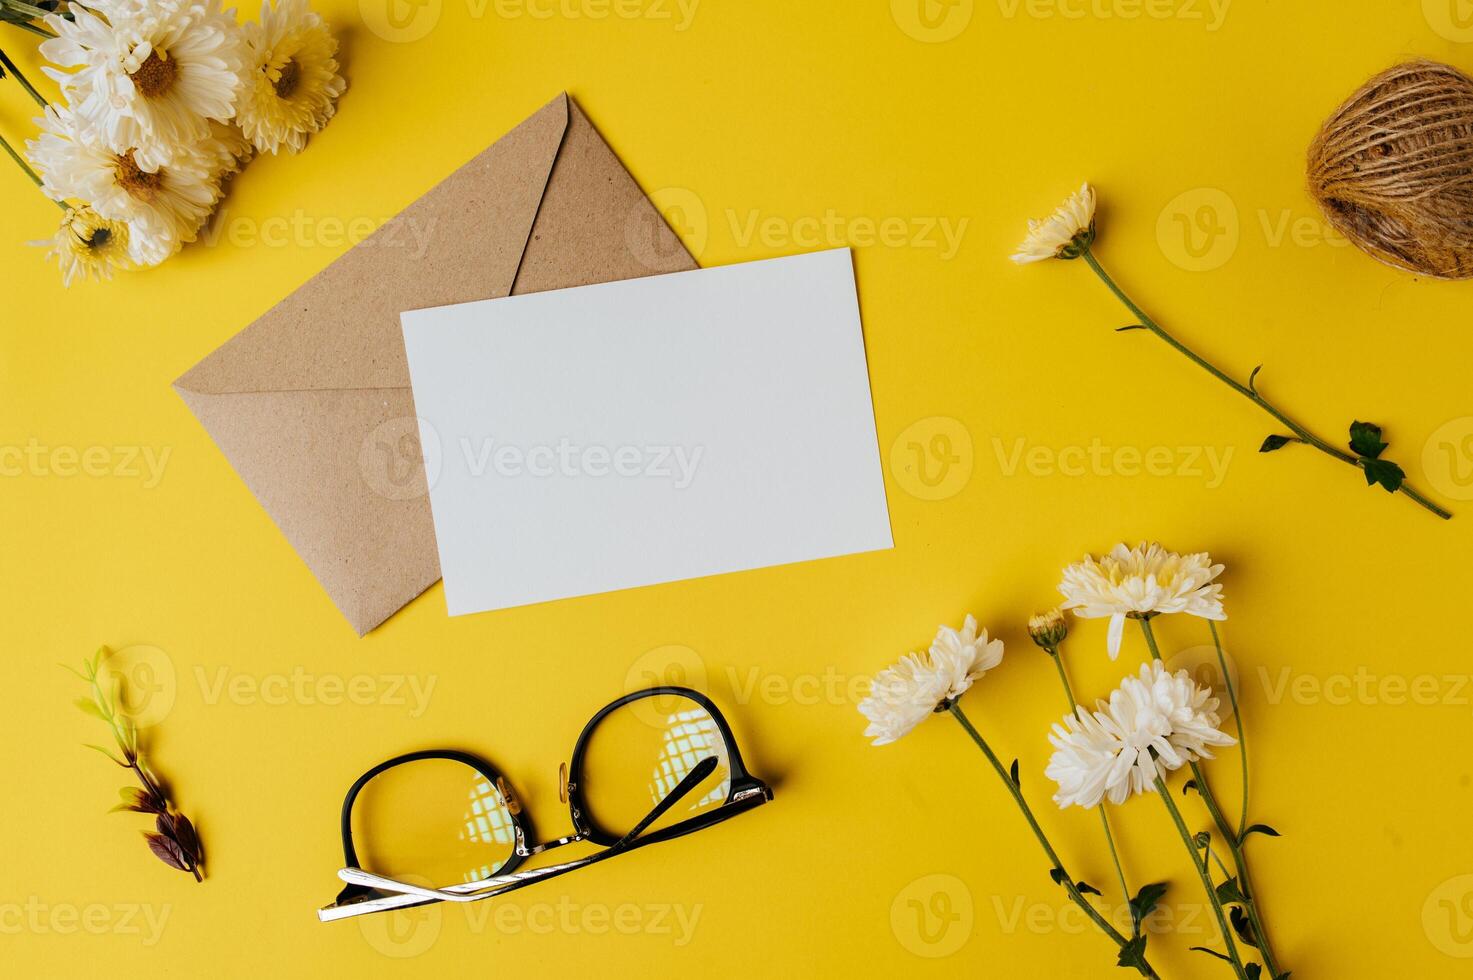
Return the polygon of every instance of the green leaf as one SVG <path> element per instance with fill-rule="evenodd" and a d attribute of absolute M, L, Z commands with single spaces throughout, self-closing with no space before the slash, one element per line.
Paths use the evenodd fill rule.
<path fill-rule="evenodd" d="M 126 763 L 122 760 L 118 758 L 110 751 L 102 746 L 94 744 L 88 743 L 83 746 L 92 749 L 102 754 L 117 765 L 126 767 Z"/>
<path fill-rule="evenodd" d="M 158 810 L 157 806 L 146 792 L 136 787 L 125 787 L 119 790 L 121 802 L 108 812 L 132 812 L 156 814 Z"/>
<path fill-rule="evenodd" d="M 73 703 L 82 711 L 100 720 L 106 720 L 106 716 L 100 707 L 94 700 L 87 698 L 79 698 Z"/>
<path fill-rule="evenodd" d="M 1145 960 L 1146 936 L 1138 935 L 1126 943 L 1120 948 L 1117 965 L 1121 967 L 1137 969 L 1142 975 L 1149 976 L 1149 968 Z"/>
<path fill-rule="evenodd" d="M 1068 887 L 1070 883 L 1067 875 L 1060 869 L 1056 867 L 1050 870 L 1050 876 L 1054 883 Z M 1081 894 L 1092 894 L 1099 895 L 1103 893 L 1084 882 L 1081 881 L 1073 884 L 1073 888 Z"/>
<path fill-rule="evenodd" d="M 1401 487 L 1405 480 L 1405 473 L 1400 466 L 1393 462 L 1385 460 L 1367 459 L 1362 461 L 1368 486 L 1373 486 L 1379 484 L 1389 492 L 1394 493 Z"/>
<path fill-rule="evenodd" d="M 1184 785 L 1182 790 L 1183 796 L 1187 795 L 1189 791 L 1196 791 L 1198 788 L 1195 778 L 1187 781 Z"/>
<path fill-rule="evenodd" d="M 1389 445 L 1381 439 L 1382 429 L 1377 425 L 1370 423 L 1355 421 L 1350 428 L 1350 449 L 1359 456 L 1366 459 L 1378 459 Z"/>
<path fill-rule="evenodd" d="M 1260 364 L 1253 369 L 1248 380 L 1248 388 L 1254 395 L 1258 394 L 1255 382 L 1258 375 L 1263 369 L 1264 365 Z"/>
<path fill-rule="evenodd" d="M 1267 437 L 1262 444 L 1259 450 L 1260 453 L 1267 453 L 1276 451 L 1291 443 L 1302 441 L 1294 437 L 1275 434 Z"/>
<path fill-rule="evenodd" d="M 1255 963 L 1245 964 L 1245 971 L 1249 980 L 1260 980 L 1261 974 L 1261 968 L 1259 964 Z"/>
<path fill-rule="evenodd" d="M 1144 326 L 1139 324 L 1134 324 L 1119 328 L 1116 328 L 1116 332 L 1124 332 L 1136 330 L 1141 330 L 1148 329 Z"/>
<path fill-rule="evenodd" d="M 1223 961 L 1231 963 L 1231 958 L 1223 954 L 1209 948 L 1201 946 L 1192 946 L 1190 950 L 1203 952 Z"/>
<path fill-rule="evenodd" d="M 1211 842 L 1211 834 L 1207 831 L 1202 831 L 1195 835 L 1194 842 L 1198 848 L 1205 848 L 1209 846 Z"/>
<path fill-rule="evenodd" d="M 1168 883 L 1163 882 L 1144 885 L 1129 903 L 1133 923 L 1137 931 L 1142 923 L 1157 906 L 1169 887 Z"/>
<path fill-rule="evenodd" d="M 1010 771 L 1010 775 L 1015 787 L 1021 788 L 1019 770 L 1019 762 L 1016 758 L 1012 763 Z"/>
<path fill-rule="evenodd" d="M 1281 835 L 1276 829 L 1264 824 L 1254 824 L 1246 829 L 1239 840 L 1240 845 L 1252 834 L 1257 833 L 1272 837 L 1280 837 Z"/>
<path fill-rule="evenodd" d="M 1246 903 L 1246 899 L 1241 891 L 1236 877 L 1231 877 L 1217 885 L 1216 895 L 1220 903 L 1225 905 Z"/>
<path fill-rule="evenodd" d="M 1259 944 L 1248 916 L 1241 906 L 1232 906 L 1229 910 L 1229 915 L 1232 927 L 1244 943 L 1258 949 Z"/>

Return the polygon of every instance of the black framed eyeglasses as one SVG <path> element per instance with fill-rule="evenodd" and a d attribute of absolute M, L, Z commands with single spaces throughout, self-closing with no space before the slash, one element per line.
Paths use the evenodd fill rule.
<path fill-rule="evenodd" d="M 710 698 L 689 688 L 662 686 L 626 695 L 601 709 L 581 731 L 569 762 L 559 769 L 560 797 L 569 807 L 573 833 L 539 844 L 528 814 L 503 774 L 484 759 L 459 751 L 420 751 L 393 758 L 369 770 L 349 788 L 340 814 L 345 866 L 337 874 L 346 884 L 333 903 L 318 911 L 319 920 L 327 921 L 442 902 L 475 902 L 493 898 L 645 846 L 705 829 L 773 799 L 771 787 L 747 771 L 728 723 Z M 529 859 L 559 847 L 586 842 L 604 848 L 588 856 L 535 869 L 520 870 Z"/>

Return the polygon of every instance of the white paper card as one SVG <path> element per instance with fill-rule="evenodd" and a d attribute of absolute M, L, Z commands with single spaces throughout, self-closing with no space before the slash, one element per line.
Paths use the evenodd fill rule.
<path fill-rule="evenodd" d="M 402 324 L 430 482 L 430 496 L 449 613 L 455 615 L 892 547 L 851 255 L 841 250 L 404 313 Z"/>

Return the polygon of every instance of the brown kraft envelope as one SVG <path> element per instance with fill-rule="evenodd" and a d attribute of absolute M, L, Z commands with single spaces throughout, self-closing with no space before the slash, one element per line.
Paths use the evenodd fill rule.
<path fill-rule="evenodd" d="M 439 184 L 178 379 L 174 387 L 361 637 L 441 578 L 428 491 L 399 319 L 401 311 L 694 269 L 697 265 L 577 105 L 563 94 Z M 436 447 L 429 447 L 432 477 Z"/>

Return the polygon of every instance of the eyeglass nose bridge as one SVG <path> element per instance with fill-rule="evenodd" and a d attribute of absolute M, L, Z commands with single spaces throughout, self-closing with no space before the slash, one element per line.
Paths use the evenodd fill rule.
<path fill-rule="evenodd" d="M 574 833 L 536 846 L 528 846 L 525 837 L 518 826 L 514 847 L 515 853 L 520 857 L 525 858 L 533 856 L 561 847 L 586 841 L 588 830 L 583 824 L 580 814 L 576 808 L 571 811 L 574 825 Z M 567 804 L 574 786 L 569 780 L 568 764 L 564 762 L 559 765 L 558 777 L 560 802 Z M 502 796 L 510 801 L 509 788 L 502 788 Z M 513 813 L 519 813 L 521 809 L 519 805 Z"/>

